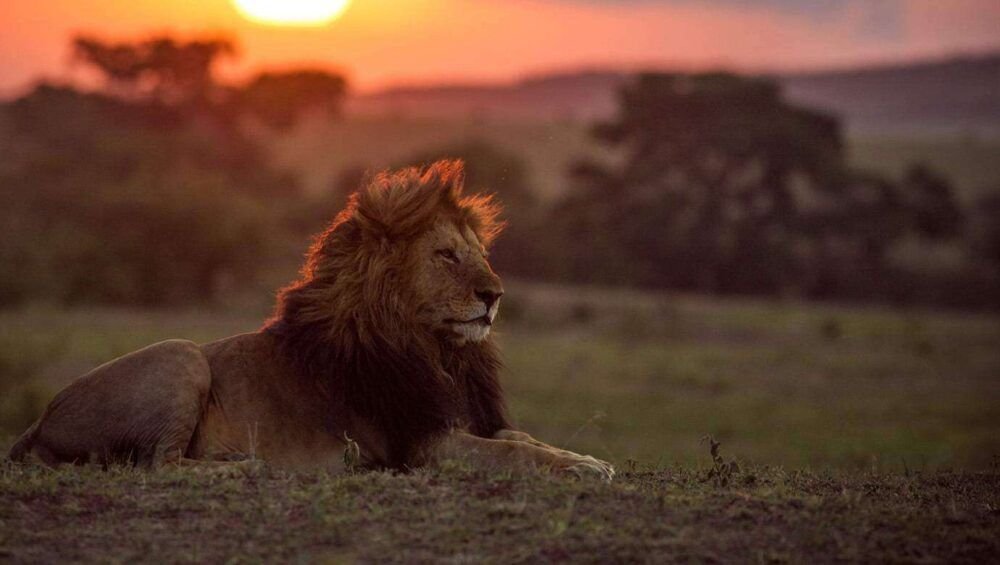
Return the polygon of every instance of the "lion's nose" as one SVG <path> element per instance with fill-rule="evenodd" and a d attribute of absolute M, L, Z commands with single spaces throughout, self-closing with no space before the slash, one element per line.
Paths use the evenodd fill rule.
<path fill-rule="evenodd" d="M 475 294 L 479 299 L 483 301 L 488 311 L 491 308 L 503 294 L 503 289 L 485 289 L 483 290 L 477 290 Z"/>

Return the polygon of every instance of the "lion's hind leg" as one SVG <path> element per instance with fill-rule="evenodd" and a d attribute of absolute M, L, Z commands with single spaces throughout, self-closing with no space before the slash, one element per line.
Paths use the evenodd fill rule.
<path fill-rule="evenodd" d="M 102 464 L 129 463 L 145 467 L 154 467 L 183 457 L 205 407 L 211 382 L 211 373 L 207 361 L 197 345 L 189 341 L 171 340 L 152 345 L 109 362 L 80 377 L 55 397 L 41 417 L 11 450 L 11 459 L 21 459 L 32 452 L 48 465 L 89 462 Z"/>

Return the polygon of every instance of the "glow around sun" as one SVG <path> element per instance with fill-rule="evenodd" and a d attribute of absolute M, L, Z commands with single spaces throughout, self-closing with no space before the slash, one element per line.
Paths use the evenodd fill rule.
<path fill-rule="evenodd" d="M 338 18 L 350 4 L 351 0 L 232 0 L 238 11 L 248 19 L 261 23 L 275 25 L 291 25 L 314 26 L 324 25 Z"/>

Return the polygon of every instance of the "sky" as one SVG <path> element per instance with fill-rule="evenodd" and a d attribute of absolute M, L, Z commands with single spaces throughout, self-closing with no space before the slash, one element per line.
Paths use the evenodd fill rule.
<path fill-rule="evenodd" d="M 504 81 L 549 71 L 617 67 L 725 68 L 744 71 L 826 69 L 1000 49 L 1000 0 L 354 0 L 341 18 L 323 27 L 270 26 L 245 20 L 227 0 L 0 0 L 0 94 L 18 92 L 40 78 L 66 79 L 80 74 L 69 58 L 69 38 L 80 31 L 115 40 L 137 39 L 158 32 L 187 37 L 225 35 L 236 40 L 242 49 L 239 61 L 222 71 L 234 79 L 261 68 L 318 66 L 345 71 L 355 88 L 363 92 L 398 84 Z"/>

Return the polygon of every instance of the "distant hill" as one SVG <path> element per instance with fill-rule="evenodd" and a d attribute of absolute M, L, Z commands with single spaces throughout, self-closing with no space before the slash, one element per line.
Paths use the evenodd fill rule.
<path fill-rule="evenodd" d="M 885 66 L 836 72 L 799 74 L 779 77 L 789 97 L 805 105 L 831 110 L 844 118 L 853 130 L 962 130 L 969 131 L 990 130 L 994 133 L 1000 131 L 1000 52 L 989 56 L 971 57 L 898 66 Z"/>
<path fill-rule="evenodd" d="M 841 116 L 853 132 L 964 132 L 994 134 L 1000 132 L 1000 51 L 993 54 L 847 70 L 776 75 L 775 79 L 784 85 L 789 98 L 803 105 L 826 110 Z M 510 119 L 591 120 L 612 115 L 617 105 L 616 90 L 630 77 L 630 73 L 615 71 L 589 71 L 538 76 L 507 85 L 453 85 L 410 88 L 394 88 L 353 98 L 349 106 L 351 113 L 366 115 L 397 115 L 431 117 L 477 116 Z"/>

